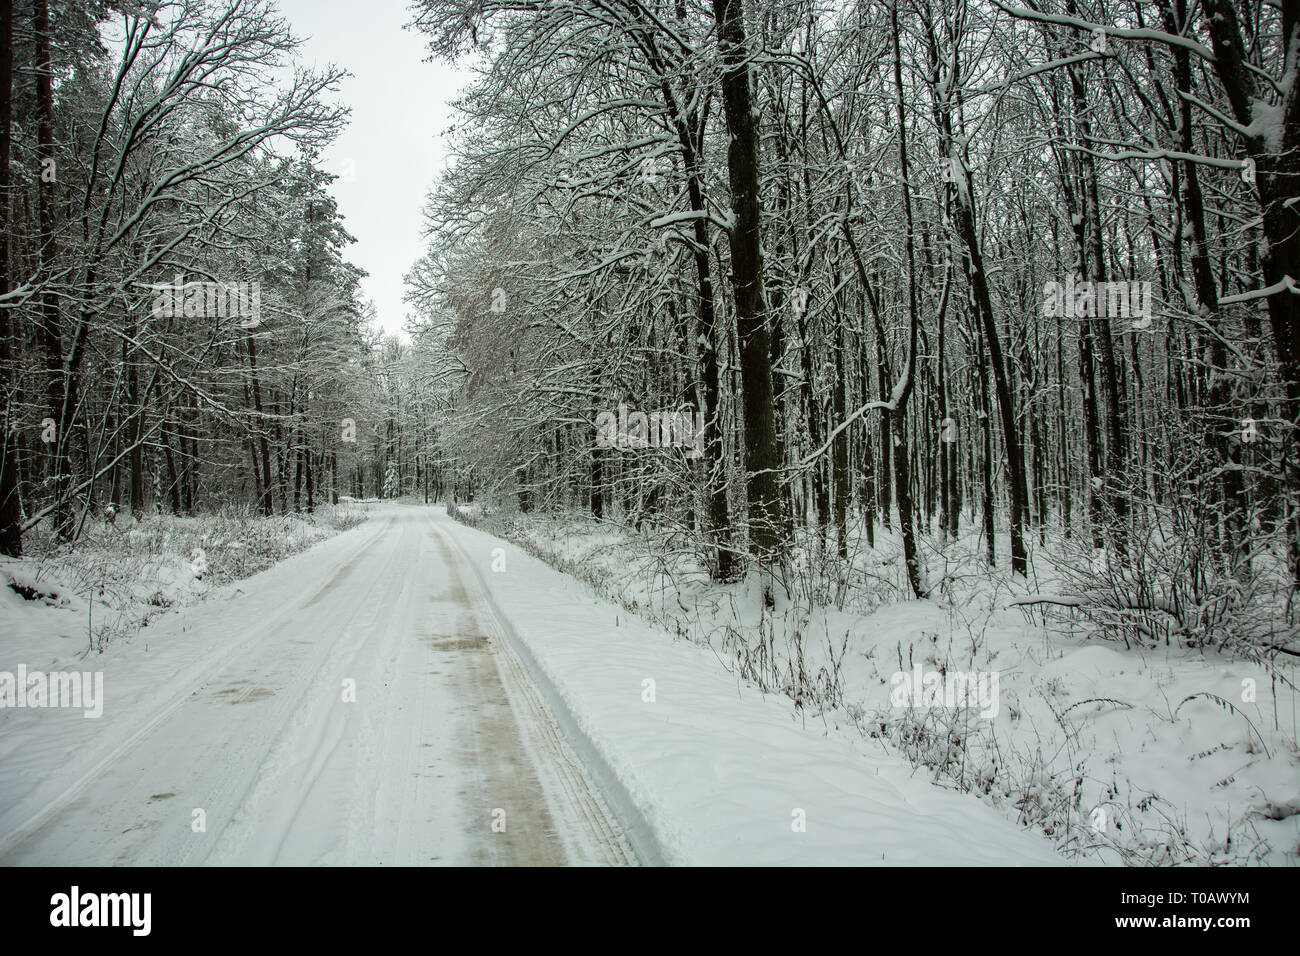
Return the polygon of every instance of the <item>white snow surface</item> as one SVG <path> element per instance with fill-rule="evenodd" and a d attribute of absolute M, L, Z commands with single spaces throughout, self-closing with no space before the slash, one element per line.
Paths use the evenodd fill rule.
<path fill-rule="evenodd" d="M 678 864 L 1041 865 L 1062 862 L 1047 841 L 1015 826 L 975 798 L 936 787 L 904 761 L 858 733 L 792 717 L 789 701 L 738 682 L 709 650 L 671 636 L 592 594 L 591 589 L 509 544 L 476 529 L 454 524 L 450 530 L 482 568 L 490 569 L 494 549 L 505 549 L 506 571 L 486 574 L 494 601 L 532 655 L 591 745 L 616 773 L 656 835 L 666 862 Z M 805 811 L 806 832 L 794 831 L 795 810 Z M 654 681 L 654 703 L 644 701 L 647 679 Z"/>
<path fill-rule="evenodd" d="M 978 530 L 951 544 L 922 537 L 932 598 L 909 600 L 898 535 L 877 527 L 874 547 L 855 541 L 858 582 L 837 610 L 832 587 L 843 580 L 808 538 L 796 551 L 794 567 L 775 588 L 775 607 L 764 609 L 755 575 L 730 585 L 711 582 L 694 554 L 649 523 L 641 532 L 573 516 L 497 514 L 508 535 L 612 601 L 718 655 L 731 670 L 756 676 L 790 710 L 814 711 L 851 724 L 947 785 L 977 795 L 1006 819 L 1044 835 L 1068 859 L 1108 865 L 1294 865 L 1300 838 L 1300 758 L 1295 742 L 1297 711 L 1293 666 L 1283 657 L 1274 668 L 1218 650 L 1169 644 L 1131 646 L 1070 614 L 1082 601 L 1055 593 L 1075 586 L 1042 550 L 1035 555 L 1027 585 L 984 566 Z M 959 707 L 902 707 L 893 698 L 894 677 L 918 667 L 930 672 L 998 672 L 1000 705 L 991 720 Z M 1043 598 L 1072 606 L 1044 619 L 1042 606 L 1021 604 Z M 1061 562 L 1089 560 L 1083 549 L 1061 553 Z"/>
<path fill-rule="evenodd" d="M 440 508 L 379 504 L 368 521 L 243 581 L 214 590 L 195 606 L 167 613 L 98 654 L 87 654 L 84 601 L 30 601 L 0 586 L 0 669 L 103 671 L 106 703 L 101 719 L 85 719 L 80 709 L 0 708 L 0 864 L 539 864 L 628 862 L 630 845 L 646 863 L 696 864 L 1041 865 L 1062 862 L 1047 841 L 1019 827 L 976 798 L 941 788 L 855 730 L 792 716 L 789 702 L 737 681 L 711 652 L 644 623 L 512 545 L 450 520 Z M 344 701 L 348 681 L 355 682 L 356 702 Z"/>

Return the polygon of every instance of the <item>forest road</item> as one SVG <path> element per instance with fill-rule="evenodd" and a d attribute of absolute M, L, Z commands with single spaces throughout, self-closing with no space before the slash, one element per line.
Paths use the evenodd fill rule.
<path fill-rule="evenodd" d="M 344 535 L 352 544 L 333 548 L 280 595 L 236 595 L 198 626 L 211 646 L 238 645 L 198 680 L 180 685 L 164 714 L 139 714 L 139 732 L 93 763 L 95 770 L 5 838 L 0 865 L 635 865 L 637 861 L 614 818 L 510 649 L 470 567 L 440 526 L 450 519 L 425 507 L 385 506 Z M 285 611 L 267 615 L 268 596 Z"/>

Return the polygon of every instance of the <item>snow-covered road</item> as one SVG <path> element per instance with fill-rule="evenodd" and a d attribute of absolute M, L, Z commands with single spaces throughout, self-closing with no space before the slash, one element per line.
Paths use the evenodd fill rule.
<path fill-rule="evenodd" d="M 593 788 L 483 608 L 480 585 L 429 509 L 396 508 L 166 623 L 152 638 L 153 654 L 126 653 L 109 664 L 104 718 L 84 721 L 79 713 L 10 710 L 2 716 L 4 781 L 0 788 L 0 864 L 177 865 L 216 864 L 617 864 L 635 861 Z"/>
<path fill-rule="evenodd" d="M 737 679 L 713 650 L 674 637 L 598 597 L 585 585 L 499 539 L 450 520 L 442 508 L 385 503 L 365 522 L 111 644 L 103 655 L 85 655 L 85 615 L 0 591 L 0 670 L 103 670 L 103 717 L 64 708 L 0 708 L 0 864 L 729 864 L 1042 865 L 1062 862 L 1049 844 L 974 797 L 938 788 L 886 745 L 828 717 L 798 717 L 787 698 L 765 694 Z"/>

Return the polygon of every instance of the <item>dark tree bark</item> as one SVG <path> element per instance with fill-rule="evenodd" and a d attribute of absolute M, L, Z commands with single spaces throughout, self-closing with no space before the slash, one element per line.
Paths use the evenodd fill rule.
<path fill-rule="evenodd" d="M 3 390 L 0 400 L 3 404 L 3 416 L 0 420 L 0 554 L 20 558 L 22 551 L 22 515 L 16 434 L 13 406 L 15 395 L 11 377 L 14 372 L 9 310 L 0 306 L 0 386 Z M 13 0 L 0 0 L 0 294 L 9 291 L 10 235 L 10 178 L 13 42 Z"/>
<path fill-rule="evenodd" d="M 1104 469 L 1100 476 L 1109 510 L 1107 525 L 1112 542 L 1120 553 L 1127 549 L 1128 500 L 1129 490 L 1124 484 L 1125 424 L 1119 396 L 1118 376 L 1110 319 L 1098 313 L 1088 320 L 1089 344 L 1099 361 L 1104 402 L 1106 435 Z M 1107 281 L 1096 166 L 1091 152 L 1095 150 L 1082 71 L 1079 66 L 1071 66 L 1069 72 L 1081 147 L 1079 160 L 1081 177 L 1080 194 L 1082 213 L 1079 228 L 1086 237 L 1081 253 L 1085 279 L 1099 284 Z M 1073 0 L 1068 0 L 1067 11 L 1073 14 L 1076 8 Z M 1099 313 L 1102 306 L 1097 298 Z"/>
<path fill-rule="evenodd" d="M 270 455 L 266 433 L 256 355 L 256 342 L 253 334 L 250 330 L 245 339 L 249 363 L 249 369 L 251 392 L 256 419 L 256 440 L 260 457 L 261 470 L 260 489 L 260 506 L 264 516 L 270 517 L 273 513 Z"/>
<path fill-rule="evenodd" d="M 124 407 L 121 417 L 126 429 L 126 437 L 129 447 L 130 489 L 130 506 L 132 515 L 137 521 L 144 516 L 144 465 L 142 443 L 143 436 L 144 400 L 139 394 L 138 373 L 129 349 L 128 340 L 135 338 L 136 332 L 135 322 L 131 322 L 128 333 L 122 344 L 122 360 L 126 373 L 126 387 L 123 401 Z"/>
<path fill-rule="evenodd" d="M 994 315 L 972 209 L 962 202 L 955 205 L 958 231 L 967 248 L 970 277 L 989 358 L 989 364 L 998 401 L 1010 489 L 1010 525 L 1012 572 L 1023 576 L 1027 574 L 1027 554 L 1024 542 L 1024 519 L 1027 508 L 1027 487 L 1016 412 Z"/>
<path fill-rule="evenodd" d="M 1246 152 L 1256 165 L 1256 187 L 1262 212 L 1262 230 L 1266 241 L 1260 261 L 1266 286 L 1281 289 L 1267 298 L 1275 353 L 1283 381 L 1286 424 L 1283 440 L 1284 470 L 1292 503 L 1289 532 L 1289 561 L 1294 585 L 1300 586 L 1300 482 L 1300 303 L 1286 283 L 1300 281 L 1300 212 L 1294 200 L 1296 182 L 1300 182 L 1300 100 L 1289 90 L 1283 102 L 1279 143 L 1272 147 L 1265 131 L 1243 137 Z M 1260 80 L 1247 66 L 1246 46 L 1235 6 L 1225 0 L 1205 0 L 1205 20 L 1215 57 L 1214 65 L 1238 124 L 1252 128 L 1256 118 L 1253 103 L 1265 99 L 1258 88 Z M 1295 52 L 1300 45 L 1300 0 L 1283 0 L 1281 42 L 1289 69 L 1295 70 Z"/>
<path fill-rule="evenodd" d="M 758 555 L 771 558 L 783 550 L 789 530 L 776 473 L 781 465 L 775 428 L 771 351 L 764 294 L 760 228 L 759 173 L 759 141 L 751 89 L 751 70 L 743 17 L 743 0 L 712 0 L 723 66 L 722 91 L 729 135 L 728 164 L 733 222 L 729 230 L 730 250 L 742 379 L 747 483 L 750 511 L 750 540 Z"/>
<path fill-rule="evenodd" d="M 1245 530 L 1247 506 L 1240 464 L 1240 444 L 1226 435 L 1236 432 L 1235 421 L 1228 409 L 1231 393 L 1227 349 L 1219 330 L 1219 292 L 1211 267 L 1209 239 L 1206 228 L 1204 202 L 1197 165 L 1189 161 L 1183 164 L 1181 198 L 1193 239 L 1190 257 L 1195 293 L 1202 310 L 1202 319 L 1210 329 L 1207 349 L 1212 375 L 1209 398 L 1210 411 L 1204 424 L 1207 445 L 1215 452 L 1222 470 L 1221 495 L 1226 532 L 1225 553 L 1236 570 L 1248 571 L 1249 560 Z M 1177 117 L 1180 149 L 1189 156 L 1193 153 L 1191 105 L 1188 98 L 1192 92 L 1190 53 L 1185 47 L 1172 47 L 1176 86 L 1180 94 Z M 1164 8 L 1166 29 L 1179 33 L 1187 20 L 1187 0 L 1174 0 L 1173 9 Z"/>
<path fill-rule="evenodd" d="M 692 223 L 693 239 L 692 258 L 695 266 L 697 286 L 698 360 L 702 382 L 705 427 L 703 469 L 707 484 L 709 532 L 713 540 L 715 552 L 711 570 L 716 580 L 729 580 L 735 575 L 735 554 L 731 541 L 730 519 L 720 419 L 720 386 L 716 340 L 716 306 L 709 260 L 710 243 L 698 145 L 700 141 L 703 120 L 697 109 L 684 113 L 673 92 L 662 57 L 651 38 L 644 43 L 651 63 L 659 79 L 661 92 L 676 135 L 684 169 L 689 206 L 695 217 Z"/>
<path fill-rule="evenodd" d="M 66 375 L 59 300 L 54 289 L 46 288 L 41 295 L 41 317 L 39 332 L 45 357 L 47 415 L 55 422 L 53 452 L 50 463 L 57 506 L 53 513 L 58 536 L 65 539 L 72 535 L 72 523 L 67 499 L 71 482 L 71 436 L 67 433 L 71 422 L 71 382 Z M 56 169 L 53 139 L 53 99 L 50 24 L 46 0 L 34 0 L 33 14 L 36 60 L 37 156 L 40 170 Z M 55 196 L 56 176 L 38 176 L 39 261 L 42 274 L 47 282 L 52 278 L 57 257 Z"/>
<path fill-rule="evenodd" d="M 850 493 L 849 456 L 849 429 L 844 429 L 833 439 L 832 458 L 834 501 L 834 520 L 838 552 L 841 559 L 847 560 L 849 555 L 847 518 Z M 843 422 L 847 415 L 847 390 L 845 354 L 846 344 L 844 331 L 845 319 L 840 304 L 841 293 L 837 292 L 834 298 L 834 320 L 833 357 L 835 373 L 831 406 L 835 423 Z M 832 267 L 833 286 L 838 289 L 840 285 L 840 273 L 837 261 Z"/>
<path fill-rule="evenodd" d="M 909 329 L 908 363 L 902 388 L 897 390 L 895 410 L 889 415 L 892 426 L 894 447 L 895 489 L 898 502 L 900 531 L 909 584 L 915 597 L 924 598 L 926 594 L 915 537 L 908 437 L 907 404 L 918 374 L 917 343 L 920 320 L 917 301 L 914 253 L 914 228 L 911 199 L 897 6 L 895 2 L 891 8 L 900 167 L 905 218 L 904 239 L 907 273 Z"/>

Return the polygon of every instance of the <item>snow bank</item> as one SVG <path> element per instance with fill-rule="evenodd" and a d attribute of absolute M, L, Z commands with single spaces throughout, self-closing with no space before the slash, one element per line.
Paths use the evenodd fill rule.
<path fill-rule="evenodd" d="M 597 760 L 612 771 L 654 833 L 664 861 L 672 864 L 1039 865 L 1061 862 L 1050 843 L 1017 827 L 976 798 L 937 787 L 880 744 L 830 720 L 793 716 L 788 700 L 765 694 L 733 677 L 711 650 L 677 639 L 593 595 L 589 588 L 511 545 L 476 529 L 441 521 L 439 525 L 459 543 L 469 566 L 491 594 L 503 628 L 516 640 L 539 673 L 533 675 L 569 715 Z M 504 550 L 506 571 L 491 571 L 495 548 Z"/>
<path fill-rule="evenodd" d="M 1062 627 L 1059 616 L 1049 625 L 1039 607 L 1015 605 L 1027 592 L 981 564 L 979 541 L 972 537 L 939 548 L 923 538 L 935 590 L 932 601 L 906 599 L 897 538 L 877 531 L 876 548 L 854 551 L 855 583 L 847 600 L 841 570 L 810 553 L 770 611 L 764 608 L 753 580 L 725 586 L 709 583 L 693 555 L 653 529 L 646 535 L 580 518 L 516 514 L 505 528 L 532 552 L 585 580 L 608 598 L 636 614 L 697 643 L 715 668 L 729 668 L 780 694 L 785 714 L 826 712 L 826 721 L 845 723 L 945 785 L 974 794 L 1008 820 L 1046 836 L 1068 857 L 1111 864 L 1294 864 L 1300 857 L 1300 761 L 1294 667 L 1273 670 L 1205 648 L 1143 648 L 1099 641 L 1089 626 Z M 891 699 L 892 678 L 918 667 L 930 672 L 998 672 L 1002 706 L 991 720 L 973 720 L 959 710 L 898 708 Z M 1052 588 L 1049 566 L 1031 568 L 1040 592 Z"/>

